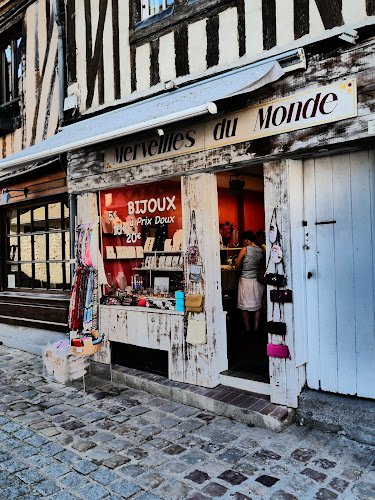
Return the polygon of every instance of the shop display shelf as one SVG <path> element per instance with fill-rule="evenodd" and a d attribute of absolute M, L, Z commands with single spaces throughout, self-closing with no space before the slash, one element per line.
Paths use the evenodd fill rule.
<path fill-rule="evenodd" d="M 142 267 L 140 268 L 132 268 L 133 271 L 159 271 L 182 272 L 183 270 L 182 268 L 164 267 L 151 267 L 153 268 L 147 267 Z"/>

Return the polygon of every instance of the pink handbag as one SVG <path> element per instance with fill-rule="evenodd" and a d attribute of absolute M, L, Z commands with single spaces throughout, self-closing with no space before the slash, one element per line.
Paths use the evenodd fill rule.
<path fill-rule="evenodd" d="M 285 358 L 283 359 L 287 358 L 291 359 L 290 353 L 287 345 L 283 345 L 267 344 L 267 355 L 270 357 Z"/>

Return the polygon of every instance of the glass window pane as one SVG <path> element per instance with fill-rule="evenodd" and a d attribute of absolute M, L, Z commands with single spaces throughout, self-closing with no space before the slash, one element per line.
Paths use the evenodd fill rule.
<path fill-rule="evenodd" d="M 163 10 L 163 1 L 161 0 L 150 0 L 149 3 L 149 15 L 153 15 L 156 14 L 162 10 Z"/>
<path fill-rule="evenodd" d="M 14 261 L 18 261 L 19 260 L 18 243 L 18 238 L 16 237 L 10 237 L 8 240 L 8 260 Z"/>
<path fill-rule="evenodd" d="M 53 204 L 49 204 L 48 207 L 48 223 L 49 229 L 61 229 L 61 203 L 55 203 Z"/>
<path fill-rule="evenodd" d="M 63 289 L 63 272 L 62 272 L 64 264 L 62 263 L 53 263 L 49 265 L 50 271 L 50 288 L 53 289 Z"/>
<path fill-rule="evenodd" d="M 20 260 L 25 261 L 31 261 L 32 259 L 32 237 L 30 236 L 21 236 L 20 241 Z"/>
<path fill-rule="evenodd" d="M 175 0 L 167 0 L 166 3 L 167 7 L 169 7 L 169 6 L 173 5 L 174 1 Z"/>
<path fill-rule="evenodd" d="M 49 260 L 62 260 L 62 234 L 60 233 L 50 233 L 49 236 Z"/>
<path fill-rule="evenodd" d="M 21 80 L 22 74 L 22 39 L 21 37 L 17 39 L 16 44 L 16 51 L 17 49 L 16 58 L 17 78 L 18 88 L 14 90 L 16 90 L 18 94 L 14 97 L 20 96 L 22 92 L 22 78 Z"/>
<path fill-rule="evenodd" d="M 36 263 L 35 266 L 35 278 L 33 283 L 33 287 L 36 288 L 41 288 L 46 289 L 47 287 L 47 268 L 46 264 Z"/>
<path fill-rule="evenodd" d="M 26 288 L 32 288 L 32 265 L 31 263 L 29 264 L 21 264 L 21 282 L 20 286 Z"/>
<path fill-rule="evenodd" d="M 20 212 L 20 232 L 23 233 L 27 233 L 31 232 L 31 210 L 29 209 L 21 209 Z"/>
<path fill-rule="evenodd" d="M 33 210 L 34 226 L 34 231 L 44 231 L 46 230 L 45 211 L 45 206 L 43 206 L 37 208 Z"/>
<path fill-rule="evenodd" d="M 38 260 L 45 261 L 46 259 L 46 236 L 45 234 L 41 234 L 39 235 L 35 235 L 34 238 L 34 250 L 35 254 L 34 256 L 34 260 Z"/>
<path fill-rule="evenodd" d="M 17 210 L 12 210 L 7 213 L 7 233 L 10 234 L 16 234 L 17 232 Z"/>

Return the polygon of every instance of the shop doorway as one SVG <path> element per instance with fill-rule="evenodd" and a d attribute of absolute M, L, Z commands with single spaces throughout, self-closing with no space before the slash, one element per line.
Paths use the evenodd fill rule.
<path fill-rule="evenodd" d="M 255 311 L 245 313 L 237 307 L 239 279 L 242 271 L 235 268 L 235 262 L 243 246 L 242 236 L 245 231 L 252 231 L 255 236 L 255 244 L 260 247 L 265 244 L 264 236 L 265 224 L 264 197 L 263 166 L 257 165 L 241 169 L 227 170 L 217 174 L 220 241 L 221 275 L 223 308 L 226 314 L 228 370 L 222 373 L 222 382 L 233 386 L 265 393 L 269 382 L 269 361 L 266 353 L 267 339 L 267 333 L 265 328 L 267 314 L 265 288 L 257 303 L 260 307 L 260 321 L 257 331 L 255 331 Z M 245 324 L 247 315 L 249 323 Z"/>

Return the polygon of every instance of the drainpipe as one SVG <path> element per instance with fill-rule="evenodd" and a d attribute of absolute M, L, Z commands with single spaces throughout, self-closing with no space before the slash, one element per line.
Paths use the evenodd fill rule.
<path fill-rule="evenodd" d="M 64 109 L 65 87 L 65 71 L 64 48 L 64 35 L 63 22 L 60 10 L 59 0 L 53 0 L 53 10 L 55 18 L 56 23 L 58 28 L 58 76 L 59 98 L 59 125 L 61 126 L 64 116 Z"/>

